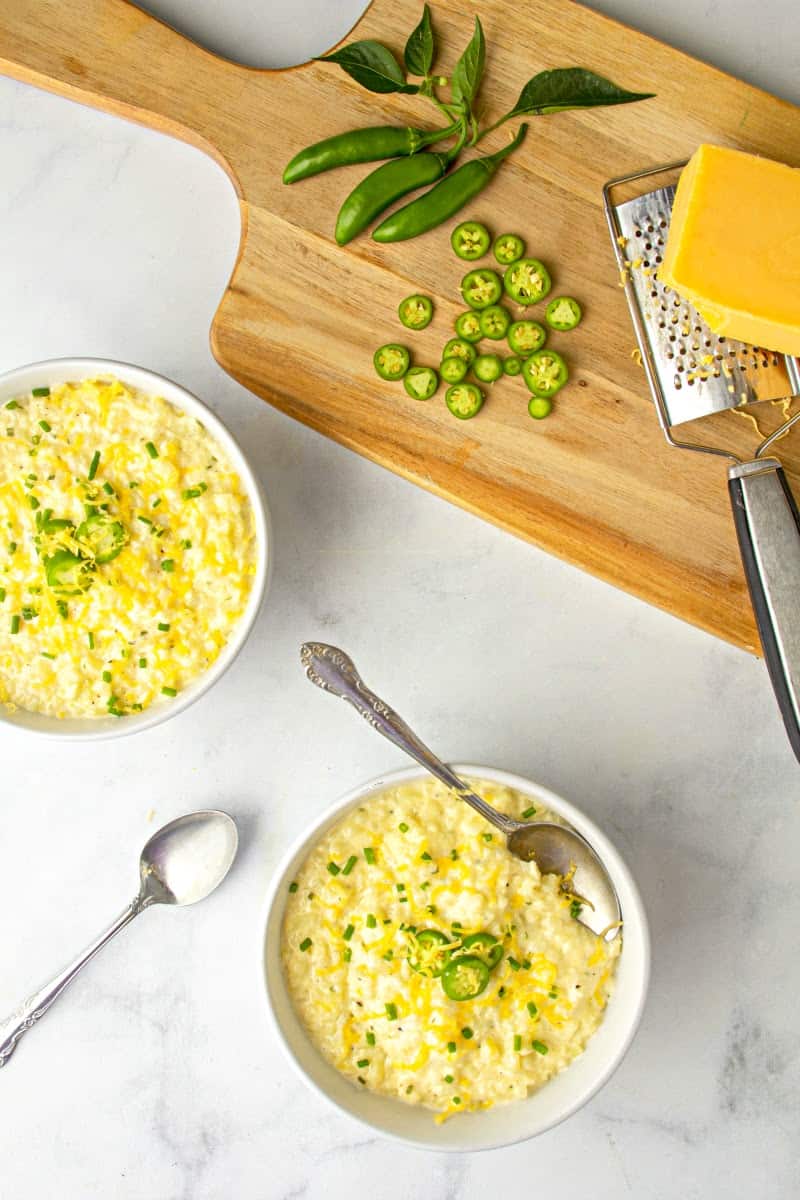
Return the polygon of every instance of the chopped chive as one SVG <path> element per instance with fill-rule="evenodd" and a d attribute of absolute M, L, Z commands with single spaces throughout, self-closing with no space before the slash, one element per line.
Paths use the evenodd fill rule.
<path fill-rule="evenodd" d="M 422 861 L 432 861 L 431 855 L 427 851 L 423 851 L 420 857 Z"/>
<path fill-rule="evenodd" d="M 62 600 L 57 600 L 57 609 L 62 619 L 68 619 L 68 606 L 66 601 Z"/>
<path fill-rule="evenodd" d="M 366 1034 L 365 1040 L 369 1046 L 374 1046 L 376 1042 L 375 1034 L 369 1030 Z"/>
<path fill-rule="evenodd" d="M 105 669 L 102 673 L 102 680 L 105 682 L 111 682 L 112 678 L 111 672 Z"/>
<path fill-rule="evenodd" d="M 365 1068 L 369 1066 L 370 1060 L 368 1059 L 361 1059 L 357 1061 L 357 1067 L 361 1068 Z"/>
<path fill-rule="evenodd" d="M 159 631 L 165 632 L 171 629 L 170 623 L 159 623 L 157 627 Z"/>
<path fill-rule="evenodd" d="M 397 1008 L 394 1003 L 390 1002 L 385 1005 L 386 1016 L 390 1020 L 396 1020 L 398 1015 L 397 1012 Z"/>
<path fill-rule="evenodd" d="M 473 1031 L 470 1027 L 465 1027 L 461 1029 L 461 1033 L 464 1038 L 468 1040 L 474 1036 Z"/>
<path fill-rule="evenodd" d="M 452 1075 L 448 1074 L 443 1077 L 445 1082 L 450 1083 L 454 1082 L 454 1078 Z"/>
<path fill-rule="evenodd" d="M 529 818 L 535 814 L 536 810 L 535 806 L 529 806 L 522 814 L 523 819 Z"/>
<path fill-rule="evenodd" d="M 93 650 L 95 646 L 94 636 L 93 632 L 89 631 L 87 635 L 89 648 Z"/>
<path fill-rule="evenodd" d="M 24 606 L 21 611 L 21 615 L 25 621 L 32 621 L 37 615 L 37 610 L 31 606 Z"/>
<path fill-rule="evenodd" d="M 452 1098 L 452 1103 L 457 1106 L 461 1104 L 461 1099 L 459 1096 L 455 1096 L 453 1097 Z"/>
<path fill-rule="evenodd" d="M 15 635 L 19 633 L 21 623 L 21 619 L 18 614 L 14 614 L 11 619 L 10 628 L 11 635 Z"/>
<path fill-rule="evenodd" d="M 190 539 L 183 539 L 179 542 L 182 549 L 187 550 L 192 548 L 192 543 Z"/>
<path fill-rule="evenodd" d="M 522 969 L 527 971 L 531 969 L 532 965 L 531 961 L 525 958 L 522 963 Z"/>
<path fill-rule="evenodd" d="M 506 993 L 506 988 L 502 985 L 498 990 L 497 994 L 499 998 L 503 998 Z"/>
<path fill-rule="evenodd" d="M 331 861 L 327 864 L 327 869 L 329 873 L 333 876 L 337 876 L 340 872 L 340 868 L 335 862 Z"/>
<path fill-rule="evenodd" d="M 355 931 L 353 924 L 348 924 L 346 928 L 343 933 L 343 939 L 346 941 L 350 941 Z"/>
<path fill-rule="evenodd" d="M 90 481 L 94 480 L 95 476 L 96 476 L 100 461 L 100 454 L 99 450 L 96 450 L 91 461 L 87 478 Z"/>
<path fill-rule="evenodd" d="M 541 1055 L 546 1055 L 548 1052 L 548 1048 L 546 1044 L 542 1042 L 537 1040 L 533 1040 L 531 1044 L 534 1050 Z"/>
<path fill-rule="evenodd" d="M 398 893 L 403 893 L 406 889 L 406 885 L 401 882 L 396 884 L 396 889 Z"/>
<path fill-rule="evenodd" d="M 342 875 L 349 875 L 353 869 L 357 862 L 357 858 L 355 855 L 351 855 L 348 859 L 345 865 L 342 869 Z"/>
<path fill-rule="evenodd" d="M 57 657 L 53 654 L 46 652 L 42 652 L 42 656 L 48 659 L 53 660 Z"/>
<path fill-rule="evenodd" d="M 131 711 L 142 712 L 143 708 L 142 704 L 137 702 L 131 705 Z"/>
<path fill-rule="evenodd" d="M 430 881 L 424 881 L 419 885 L 421 890 L 425 890 L 430 888 Z"/>
<path fill-rule="evenodd" d="M 29 505 L 32 510 L 36 510 L 40 507 L 40 503 L 38 499 L 32 495 L 28 495 L 28 501 Z"/>
<path fill-rule="evenodd" d="M 392 924 L 391 918 L 387 918 L 383 920 L 383 925 L 388 925 Z"/>
<path fill-rule="evenodd" d="M 140 669 L 145 669 L 147 666 L 147 658 L 143 656 L 139 658 L 138 663 Z"/>
<path fill-rule="evenodd" d="M 531 1001 L 527 1003 L 527 1009 L 530 1016 L 533 1017 L 537 1016 L 538 1012 L 538 1009 L 535 1003 Z"/>
<path fill-rule="evenodd" d="M 402 833 L 408 832 L 409 828 L 408 824 L 402 821 L 398 826 L 399 831 Z"/>
<path fill-rule="evenodd" d="M 311 947 L 313 943 L 311 938 L 307 937 L 299 944 L 299 948 L 301 952 L 305 952 Z"/>
<path fill-rule="evenodd" d="M 452 1041 L 447 1043 L 447 1051 L 452 1054 L 456 1052 L 457 1047 L 455 1042 Z"/>
<path fill-rule="evenodd" d="M 450 856 L 451 860 L 456 861 L 459 857 L 457 849 L 451 849 Z"/>
<path fill-rule="evenodd" d="M 151 459 L 155 459 L 159 457 L 159 453 L 157 449 L 152 441 L 148 441 L 145 445 L 145 448 L 147 453 Z"/>
<path fill-rule="evenodd" d="M 4 601 L 6 597 L 6 592 L 4 588 L 0 587 L 0 603 Z"/>
<path fill-rule="evenodd" d="M 162 504 L 162 499 L 158 496 L 153 502 L 151 507 L 154 509 L 158 508 Z"/>
<path fill-rule="evenodd" d="M 522 1045 L 522 1040 L 521 1035 L 515 1035 L 513 1041 L 513 1048 L 515 1052 L 521 1051 Z"/>
<path fill-rule="evenodd" d="M 509 956 L 507 960 L 512 970 L 516 972 L 520 970 L 521 964 L 513 956 Z"/>
<path fill-rule="evenodd" d="M 16 552 L 17 548 L 17 543 L 13 541 L 8 543 L 8 551 L 11 556 Z"/>
<path fill-rule="evenodd" d="M 132 489 L 138 488 L 140 486 L 138 481 L 129 481 L 128 487 Z"/>
<path fill-rule="evenodd" d="M 426 906 L 426 911 L 431 915 L 435 915 L 437 911 L 437 907 L 431 904 Z"/>
<path fill-rule="evenodd" d="M 105 481 L 103 485 L 103 491 L 107 494 L 112 496 L 115 495 L 113 487 L 108 481 Z"/>
<path fill-rule="evenodd" d="M 48 421 L 43 419 L 38 422 L 41 429 L 45 432 L 50 432 L 52 428 Z"/>
<path fill-rule="evenodd" d="M 171 697 L 175 697 L 177 694 L 177 690 L 174 688 L 164 686 L 166 687 L 162 687 L 161 691 L 163 695 Z"/>
<path fill-rule="evenodd" d="M 11 400 L 5 405 L 6 409 L 11 410 L 15 410 L 20 408 L 19 403 L 15 400 Z"/>
<path fill-rule="evenodd" d="M 583 904 L 576 899 L 573 899 L 570 904 L 570 916 L 576 919 L 581 915 Z"/>
<path fill-rule="evenodd" d="M 288 889 L 289 893 L 293 894 L 297 892 L 299 887 L 298 882 L 294 881 L 290 883 L 290 884 Z"/>
<path fill-rule="evenodd" d="M 347 963 L 351 962 L 352 956 L 352 950 L 348 945 L 343 952 L 343 961 Z"/>
<path fill-rule="evenodd" d="M 184 490 L 182 496 L 184 500 L 188 500 L 197 498 L 203 494 L 207 489 L 208 485 L 202 482 L 200 484 Z"/>
<path fill-rule="evenodd" d="M 152 527 L 152 521 L 147 517 L 142 515 L 138 515 L 137 518 L 140 522 L 145 524 Z"/>
<path fill-rule="evenodd" d="M 369 928 L 375 928 L 377 924 L 376 917 L 371 913 L 366 916 L 366 926 Z"/>
<path fill-rule="evenodd" d="M 363 848 L 363 853 L 365 860 L 369 865 L 373 865 L 376 861 L 374 848 L 369 847 Z"/>
<path fill-rule="evenodd" d="M 392 949 L 389 949 L 381 956 L 383 960 L 389 962 L 393 961 L 394 953 Z"/>
<path fill-rule="evenodd" d="M 453 930 L 462 930 L 462 923 L 456 920 L 450 923 Z"/>
<path fill-rule="evenodd" d="M 161 563 L 161 569 L 168 573 L 172 573 L 174 570 L 174 560 L 170 559 L 164 559 Z"/>
<path fill-rule="evenodd" d="M 484 842 L 489 843 L 493 840 L 493 835 L 487 832 L 482 834 L 482 839 L 483 837 Z"/>
<path fill-rule="evenodd" d="M 32 389 L 32 395 L 35 397 L 45 397 L 50 395 L 50 388 L 45 386 Z"/>

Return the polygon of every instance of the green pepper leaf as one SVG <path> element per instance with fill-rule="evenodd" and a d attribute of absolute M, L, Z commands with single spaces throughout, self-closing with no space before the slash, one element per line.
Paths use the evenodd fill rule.
<path fill-rule="evenodd" d="M 425 3 L 421 20 L 409 37 L 404 50 L 404 61 L 406 69 L 410 74 L 425 77 L 429 75 L 434 62 L 435 50 L 435 37 L 432 25 L 429 5 Z"/>
<path fill-rule="evenodd" d="M 462 104 L 468 110 L 471 106 L 478 91 L 485 66 L 485 40 L 480 20 L 476 15 L 474 33 L 467 47 L 454 68 L 451 79 L 452 100 L 457 104 Z"/>
<path fill-rule="evenodd" d="M 521 115 L 540 115 L 570 109 L 631 103 L 653 97 L 654 93 L 635 93 L 620 88 L 609 80 L 583 68 L 561 68 L 540 72 L 526 83 L 515 106 L 507 115 L 507 119 Z"/>
<path fill-rule="evenodd" d="M 389 49 L 376 41 L 365 40 L 352 43 L 328 55 L 319 57 L 317 61 L 336 63 L 363 87 L 375 93 L 391 93 L 395 92 L 416 93 L 419 89 L 417 85 L 407 84 L 402 68 Z"/>

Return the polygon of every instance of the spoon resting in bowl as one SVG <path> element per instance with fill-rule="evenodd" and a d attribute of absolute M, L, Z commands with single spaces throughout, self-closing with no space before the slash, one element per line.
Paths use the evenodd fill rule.
<path fill-rule="evenodd" d="M 591 845 L 575 830 L 555 823 L 536 821 L 519 821 L 500 813 L 479 796 L 428 748 L 394 710 L 366 686 L 349 656 L 338 647 L 309 641 L 301 646 L 301 662 L 311 683 L 349 702 L 372 727 L 415 760 L 505 835 L 508 851 L 524 861 L 534 861 L 542 874 L 556 874 L 562 878 L 570 893 L 580 898 L 581 906 L 577 919 L 596 934 L 611 939 L 619 932 L 621 918 L 619 900 L 609 874 Z"/>

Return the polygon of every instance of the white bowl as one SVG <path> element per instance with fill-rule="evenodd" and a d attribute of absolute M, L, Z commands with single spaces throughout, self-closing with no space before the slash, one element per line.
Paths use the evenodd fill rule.
<path fill-rule="evenodd" d="M 283 919 L 289 884 L 313 847 L 346 812 L 384 789 L 427 777 L 424 771 L 414 768 L 384 775 L 349 793 L 322 814 L 290 848 L 278 868 L 267 897 L 260 957 L 260 972 L 272 1026 L 289 1060 L 308 1084 L 338 1108 L 383 1135 L 423 1149 L 456 1152 L 486 1150 L 520 1142 L 548 1130 L 578 1110 L 606 1083 L 623 1059 L 641 1019 L 649 980 L 650 948 L 647 921 L 640 895 L 627 867 L 605 835 L 575 806 L 543 787 L 505 771 L 477 765 L 457 765 L 454 770 L 463 777 L 482 779 L 520 791 L 558 814 L 587 839 L 602 859 L 616 887 L 624 922 L 624 946 L 617 966 L 615 987 L 602 1022 L 583 1053 L 569 1067 L 526 1098 L 479 1113 L 466 1113 L 437 1126 L 430 1110 L 357 1088 L 324 1059 L 312 1044 L 292 1005 L 281 964 L 280 948 Z M 458 801 L 454 798 L 453 824 L 458 822 Z"/>
<path fill-rule="evenodd" d="M 259 484 L 241 449 L 217 416 L 196 397 L 172 381 L 151 371 L 131 364 L 96 358 L 70 358 L 49 360 L 24 366 L 0 375 L 0 409 L 8 400 L 41 386 L 56 387 L 68 381 L 75 381 L 94 375 L 112 375 L 150 394 L 157 394 L 198 419 L 224 449 L 242 481 L 253 510 L 256 531 L 257 565 L 247 606 L 230 638 L 211 667 L 180 692 L 176 698 L 161 702 L 139 713 L 116 717 L 61 719 L 20 709 L 10 713 L 0 705 L 0 723 L 41 735 L 77 741 L 90 741 L 126 735 L 153 727 L 185 710 L 209 689 L 228 669 L 242 648 L 254 624 L 267 588 L 272 565 L 271 536 L 268 510 Z"/>

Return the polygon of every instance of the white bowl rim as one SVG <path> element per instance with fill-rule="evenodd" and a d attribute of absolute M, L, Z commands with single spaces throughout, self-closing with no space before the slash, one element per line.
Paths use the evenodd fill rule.
<path fill-rule="evenodd" d="M 638 994 L 625 1037 L 615 1054 L 591 1085 L 570 1105 L 530 1133 L 476 1144 L 473 1138 L 468 1146 L 440 1145 L 403 1136 L 343 1107 L 305 1071 L 285 1036 L 275 1011 L 265 959 L 266 934 L 273 909 L 283 892 L 288 870 L 297 856 L 312 840 L 319 830 L 362 800 L 384 789 L 430 777 L 423 767 L 402 768 L 383 773 L 352 789 L 321 812 L 307 828 L 296 837 L 280 859 L 268 888 L 259 925 L 258 957 L 260 986 L 264 993 L 267 1022 L 296 1075 L 313 1091 L 344 1116 L 383 1137 L 407 1147 L 441 1153 L 472 1153 L 498 1149 L 522 1143 L 553 1129 L 585 1106 L 606 1084 L 624 1060 L 640 1025 L 647 999 L 651 969 L 651 942 L 646 911 L 637 885 L 628 867 L 613 844 L 594 822 L 572 803 L 543 785 L 512 772 L 484 765 L 454 763 L 451 768 L 460 776 L 495 783 L 524 793 L 531 793 L 583 833 L 598 852 L 605 865 L 611 864 L 613 880 L 625 882 L 632 916 L 626 917 L 626 925 L 635 925 L 641 942 Z"/>
<path fill-rule="evenodd" d="M 27 390 L 55 375 L 62 381 L 94 374 L 116 376 L 152 393 L 165 389 L 164 399 L 197 418 L 223 447 L 236 468 L 245 487 L 253 510 L 258 550 L 256 570 L 246 608 L 228 641 L 213 664 L 169 703 L 151 706 L 142 713 L 127 715 L 124 719 L 88 718 L 65 718 L 63 722 L 48 715 L 20 710 L 20 714 L 42 724 L 25 724 L 0 708 L 0 726 L 26 735 L 58 741 L 91 742 L 127 736 L 146 731 L 180 714 L 202 697 L 222 676 L 238 657 L 257 619 L 271 580 L 274 553 L 270 513 L 261 484 L 244 451 L 223 422 L 204 401 L 176 381 L 153 370 L 120 360 L 80 356 L 48 359 L 22 365 L 0 374 L 0 409 L 4 402 L 2 393 L 8 394 L 18 378 L 27 382 L 18 390 Z M 84 721 L 87 727 L 79 731 L 65 726 Z"/>

